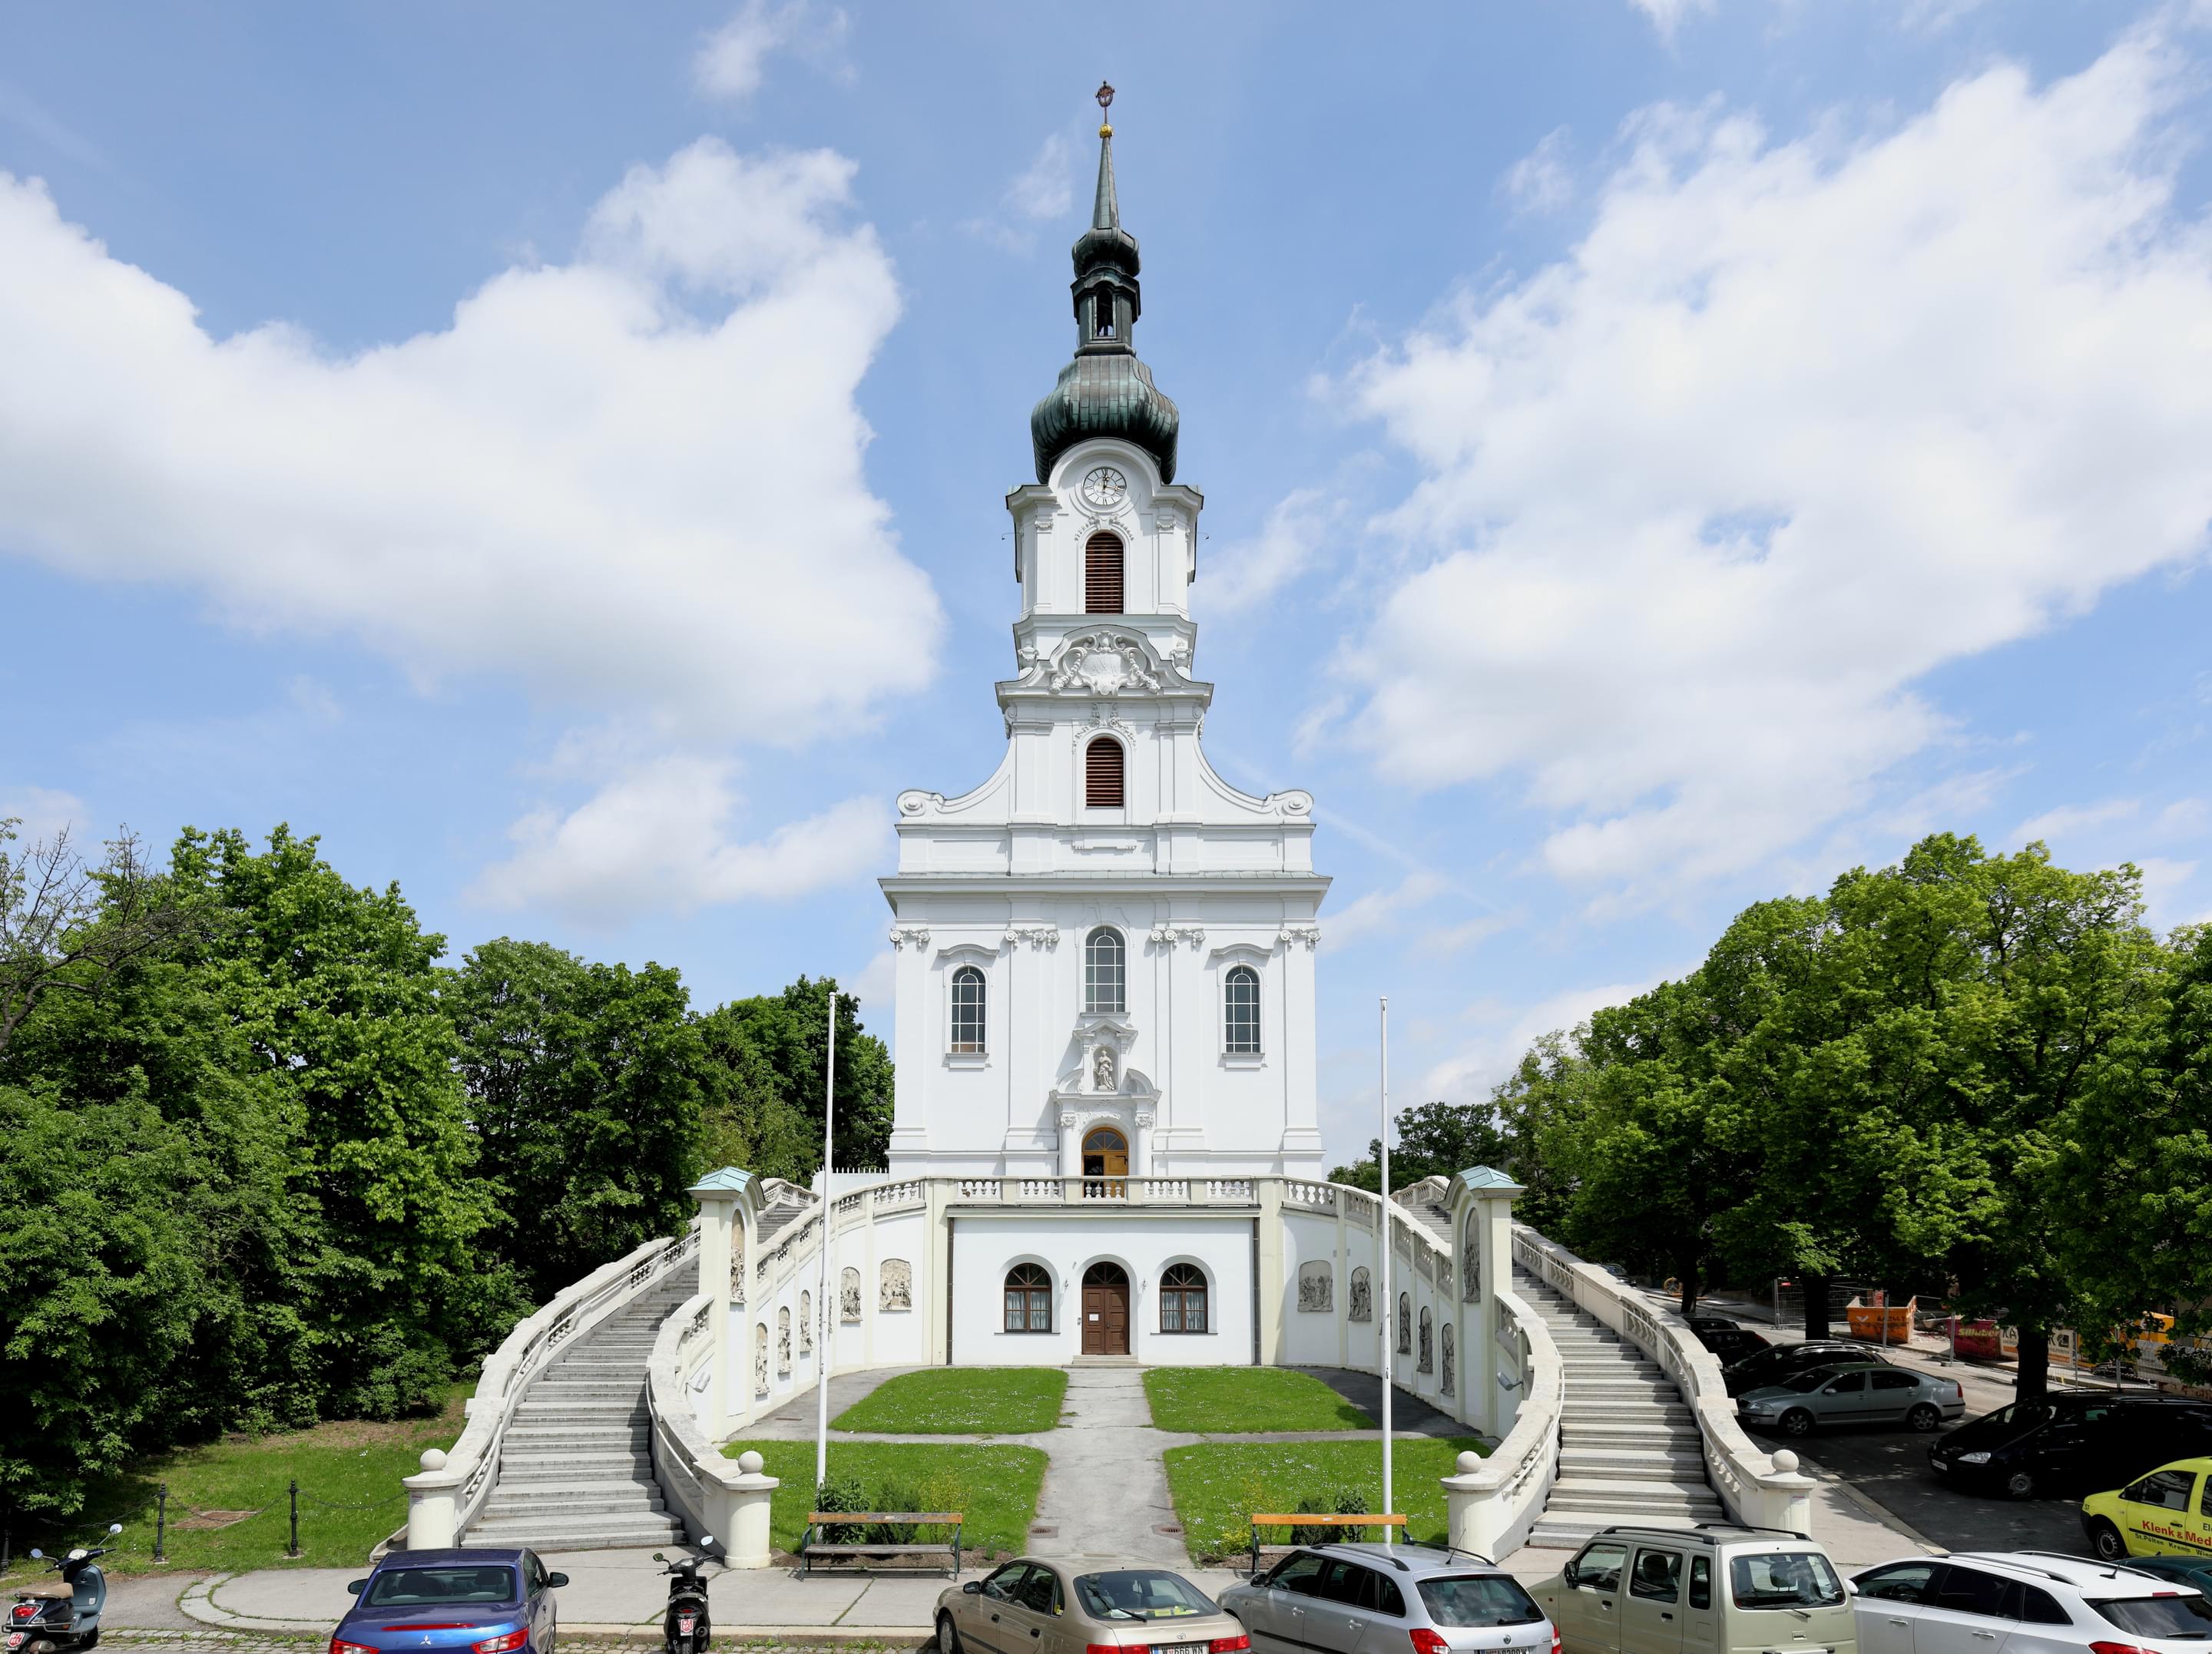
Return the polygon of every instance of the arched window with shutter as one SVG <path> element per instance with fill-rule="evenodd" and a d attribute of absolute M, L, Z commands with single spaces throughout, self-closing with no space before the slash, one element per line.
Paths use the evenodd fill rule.
<path fill-rule="evenodd" d="M 1225 1051 L 1232 1054 L 1258 1054 L 1261 1051 L 1259 981 L 1256 972 L 1248 966 L 1234 966 L 1225 978 L 1224 1015 Z"/>
<path fill-rule="evenodd" d="M 1121 742 L 1111 736 L 1099 736 L 1090 742 L 1085 751 L 1085 801 L 1087 808 L 1121 808 L 1125 803 L 1125 752 Z"/>
<path fill-rule="evenodd" d="M 1087 1013 L 1123 1014 L 1124 1010 L 1125 958 L 1123 941 L 1118 932 L 1106 926 L 1093 930 L 1086 939 L 1085 953 L 1085 1007 Z"/>
<path fill-rule="evenodd" d="M 981 969 L 971 965 L 960 966 L 951 978 L 951 1033 L 950 1049 L 953 1053 L 980 1054 L 986 1051 L 986 985 Z"/>
<path fill-rule="evenodd" d="M 1123 545 L 1118 536 L 1103 531 L 1091 535 L 1085 546 L 1085 609 L 1087 613 L 1118 615 L 1124 612 Z"/>

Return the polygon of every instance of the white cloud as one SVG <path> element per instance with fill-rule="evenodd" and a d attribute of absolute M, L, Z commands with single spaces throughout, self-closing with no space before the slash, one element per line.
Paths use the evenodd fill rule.
<path fill-rule="evenodd" d="M 1670 39 L 1682 20 L 1692 13 L 1711 13 L 1716 0 L 1630 0 L 1635 8 L 1648 16 L 1662 38 Z"/>
<path fill-rule="evenodd" d="M 2192 883 L 2198 864 L 2197 861 L 2152 857 L 2133 858 L 2141 873 L 2146 920 L 2154 929 L 2164 930 L 2185 922 L 2181 915 L 2185 895 Z"/>
<path fill-rule="evenodd" d="M 1207 609 L 1225 614 L 1255 606 L 1318 562 L 1342 512 L 1342 506 L 1325 501 L 1319 489 L 1297 489 L 1272 508 L 1258 536 L 1207 552 L 1200 567 L 1203 603 Z"/>
<path fill-rule="evenodd" d="M 2114 799 L 2091 805 L 2063 805 L 2042 813 L 2020 824 L 2010 836 L 2012 841 L 2021 844 L 2039 841 L 2046 843 L 2066 839 L 2081 832 L 2134 817 L 2141 808 L 2136 799 Z"/>
<path fill-rule="evenodd" d="M 810 819 L 785 825 L 760 842 L 737 842 L 729 827 L 741 804 L 730 761 L 667 754 L 607 783 L 585 803 L 565 814 L 550 808 L 529 814 L 509 831 L 518 847 L 512 857 L 483 871 L 470 894 L 492 907 L 544 906 L 591 923 L 612 924 L 638 908 L 687 912 L 700 906 L 755 899 L 789 899 L 855 877 L 881 861 L 888 841 L 890 811 L 876 799 L 853 798 Z"/>
<path fill-rule="evenodd" d="M 896 955 L 890 948 L 879 949 L 850 983 L 840 985 L 860 1001 L 861 1015 L 878 1037 L 890 1043 L 896 999 Z"/>
<path fill-rule="evenodd" d="M 1073 203 L 1073 149 L 1064 133 L 1048 136 L 1030 165 L 1008 187 L 1006 203 L 1024 216 L 1033 219 L 1051 219 L 1065 215 Z"/>
<path fill-rule="evenodd" d="M 1442 877 L 1423 869 L 1412 872 L 1395 888 L 1369 892 L 1326 916 L 1321 930 L 1323 948 L 1333 951 L 1397 926 L 1404 915 L 1437 900 L 1447 888 Z"/>
<path fill-rule="evenodd" d="M 1599 1009 L 1628 1002 L 1656 985 L 1656 981 L 1601 985 L 1565 991 L 1516 1011 L 1494 1012 L 1490 1032 L 1455 1053 L 1431 1066 L 1422 1081 L 1423 1098 L 1468 1102 L 1486 1097 L 1492 1086 L 1507 1076 L 1537 1038 L 1556 1030 L 1571 1031 Z"/>
<path fill-rule="evenodd" d="M 15 842 L 5 847 L 5 853 L 16 861 L 38 845 L 51 845 L 64 830 L 70 831 L 79 853 L 98 860 L 98 847 L 88 842 L 88 809 L 83 799 L 66 791 L 35 786 L 20 786 L 0 793 L 0 819 L 17 821 Z"/>
<path fill-rule="evenodd" d="M 942 617 L 927 577 L 902 557 L 864 476 L 857 384 L 898 310 L 891 268 L 871 230 L 842 225 L 853 166 L 826 151 L 749 159 L 702 139 L 659 167 L 638 167 L 598 204 L 574 264 L 507 270 L 461 303 L 449 329 L 339 357 L 281 323 L 218 341 L 198 327 L 191 300 L 65 222 L 40 184 L 0 180 L 0 545 L 84 577 L 167 581 L 200 589 L 242 624 L 354 634 L 425 678 L 477 669 L 516 677 L 548 697 L 700 739 L 797 739 L 856 717 L 930 676 Z"/>
<path fill-rule="evenodd" d="M 694 79 L 703 93 L 726 102 L 740 103 L 749 99 L 763 84 L 766 58 L 778 50 L 795 49 L 821 63 L 837 64 L 837 51 L 849 31 L 849 18 L 841 8 L 817 8 L 803 0 L 773 6 L 765 0 L 746 0 L 729 20 L 706 39 L 693 59 Z"/>
<path fill-rule="evenodd" d="M 1549 132 L 1529 154 L 1521 158 L 1508 171 L 1503 182 L 1505 191 L 1518 211 L 1544 214 L 1559 211 L 1573 199 L 1574 182 L 1567 156 L 1571 136 L 1564 125 Z"/>
<path fill-rule="evenodd" d="M 1505 288 L 1462 294 L 1431 324 L 1364 365 L 1353 386 L 1425 473 L 1384 526 L 1403 536 L 1416 562 L 1340 663 L 1363 695 L 1333 727 L 1396 779 L 1431 787 L 1511 775 L 1556 822 L 1542 856 L 1557 875 L 1650 895 L 1758 866 L 1821 826 L 1874 804 L 1884 772 L 1947 730 L 1946 717 L 1911 687 L 1932 669 L 2051 626 L 2121 580 L 2203 554 L 2212 488 L 2212 236 L 2172 205 L 2163 117 L 2188 66 L 2156 28 L 2142 28 L 2077 76 L 2041 88 L 2002 65 L 1950 86 L 1932 108 L 1878 137 L 1772 142 L 1751 120 L 1668 112 L 1638 120 L 1631 157 L 1603 187 L 1590 232 L 1568 258 Z"/>

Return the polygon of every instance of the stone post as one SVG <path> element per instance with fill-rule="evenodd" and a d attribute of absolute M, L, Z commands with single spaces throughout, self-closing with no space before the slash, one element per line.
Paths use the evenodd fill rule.
<path fill-rule="evenodd" d="M 1753 1526 L 1770 1527 L 1809 1535 L 1811 1527 L 1811 1495 L 1815 1484 L 1800 1471 L 1798 1456 L 1786 1448 L 1771 1454 L 1773 1475 L 1749 1484 L 1744 1503 L 1752 1507 L 1741 1512 L 1742 1519 Z"/>
<path fill-rule="evenodd" d="M 420 1455 L 421 1475 L 406 1479 L 403 1484 L 408 1488 L 407 1548 L 413 1549 L 446 1549 L 456 1545 L 459 1478 L 446 1475 L 447 1455 L 441 1449 L 430 1448 Z"/>
<path fill-rule="evenodd" d="M 701 1217 L 698 1287 L 708 1300 L 710 1372 L 702 1428 L 710 1439 L 721 1438 L 731 1428 L 731 1366 L 729 1333 L 733 1254 L 743 1256 L 749 1269 L 750 1258 L 742 1247 L 742 1197 L 752 1176 L 737 1168 L 726 1167 L 711 1173 L 688 1191 L 698 1203 Z"/>
<path fill-rule="evenodd" d="M 1499 1553 L 1494 1548 L 1502 1536 L 1502 1502 L 1498 1476 L 1484 1474 L 1485 1461 L 1472 1451 L 1457 1455 L 1456 1474 L 1440 1478 L 1447 1499 L 1449 1542 L 1454 1548 L 1497 1560 Z"/>
<path fill-rule="evenodd" d="M 764 1569 L 769 1566 L 771 1549 L 770 1508 L 772 1493 L 780 1485 L 780 1480 L 763 1474 L 763 1461 L 759 1452 L 748 1451 L 737 1458 L 738 1475 L 720 1478 L 721 1529 L 718 1536 L 724 1544 L 724 1566 L 732 1569 Z"/>

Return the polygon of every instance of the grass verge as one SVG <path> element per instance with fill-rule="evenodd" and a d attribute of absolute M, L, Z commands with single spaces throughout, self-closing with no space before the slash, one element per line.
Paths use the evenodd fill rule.
<path fill-rule="evenodd" d="M 963 1544 L 975 1552 L 1018 1554 L 1025 1548 L 1046 1464 L 1046 1454 L 1035 1448 L 1007 1445 L 853 1443 L 832 1440 L 829 1448 L 830 1476 L 855 1478 L 873 1508 L 959 1512 L 965 1518 Z M 771 1543 L 779 1552 L 795 1552 L 815 1497 L 815 1446 L 809 1441 L 738 1441 L 724 1448 L 729 1457 L 750 1450 L 763 1454 L 765 1473 L 781 1479 L 771 1501 Z"/>
<path fill-rule="evenodd" d="M 364 1566 L 371 1549 L 406 1520 L 406 1498 L 399 1479 L 417 1471 L 423 1448 L 451 1445 L 464 1426 L 462 1405 L 472 1385 L 455 1385 L 439 1415 L 392 1421 L 337 1421 L 258 1438 L 234 1437 L 151 1457 L 125 1474 L 94 1483 L 80 1519 L 52 1523 L 34 1515 L 11 1523 L 15 1560 L 6 1578 L 17 1581 L 42 1567 L 22 1555 L 33 1545 L 52 1554 L 76 1544 L 94 1544 L 109 1521 L 125 1525 L 103 1566 L 119 1574 L 176 1570 L 235 1572 L 271 1566 Z M 158 1488 L 168 1486 L 166 1560 L 153 1561 Z M 300 1556 L 286 1555 L 290 1534 L 289 1483 L 300 1482 Z"/>
<path fill-rule="evenodd" d="M 1249 1552 L 1253 1512 L 1293 1512 L 1303 1498 L 1328 1505 L 1344 1489 L 1358 1496 L 1363 1511 L 1382 1514 L 1379 1443 L 1337 1441 L 1297 1443 L 1208 1443 L 1169 1450 L 1164 1457 L 1171 1494 L 1192 1559 L 1200 1564 Z M 1394 1492 L 1399 1511 L 1407 1517 L 1407 1536 L 1416 1541 L 1444 1539 L 1448 1535 L 1446 1503 L 1439 1478 L 1455 1472 L 1456 1456 L 1464 1450 L 1487 1454 L 1486 1443 L 1471 1438 L 1399 1439 L 1393 1450 Z M 1269 1544 L 1286 1542 L 1286 1529 L 1262 1536 Z"/>
<path fill-rule="evenodd" d="M 839 1415 L 831 1424 L 839 1430 L 892 1433 L 1012 1434 L 1046 1431 L 1057 1427 L 1068 1379 L 1064 1370 L 1040 1367 L 927 1369 L 891 1378 Z"/>
<path fill-rule="evenodd" d="M 1287 1369 L 1249 1367 L 1154 1367 L 1144 1372 L 1145 1387 L 1155 1427 L 1178 1432 L 1241 1433 L 1377 1428 L 1375 1421 L 1315 1376 Z"/>

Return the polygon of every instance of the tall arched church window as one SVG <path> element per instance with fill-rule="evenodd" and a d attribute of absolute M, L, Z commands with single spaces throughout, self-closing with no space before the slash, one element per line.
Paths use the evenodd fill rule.
<path fill-rule="evenodd" d="M 1119 933 L 1105 926 L 1093 930 L 1086 940 L 1085 955 L 1085 1008 L 1087 1013 L 1122 1014 L 1125 1010 L 1125 946 Z"/>
<path fill-rule="evenodd" d="M 981 1054 L 985 1051 L 986 1004 L 985 978 L 981 969 L 972 965 L 958 967 L 951 978 L 951 1032 L 950 1050 L 955 1053 Z"/>
<path fill-rule="evenodd" d="M 1207 1330 L 1207 1287 L 1204 1272 L 1193 1263 L 1178 1263 L 1169 1266 L 1162 1275 L 1160 1298 L 1160 1329 L 1163 1333 L 1202 1334 Z"/>
<path fill-rule="evenodd" d="M 1048 1333 L 1051 1330 L 1051 1280 L 1047 1271 L 1036 1263 L 1017 1263 L 1005 1276 L 1005 1330 L 1009 1333 Z"/>
<path fill-rule="evenodd" d="M 1085 750 L 1085 794 L 1086 808 L 1121 808 L 1125 802 L 1125 754 L 1121 742 L 1110 736 L 1092 739 Z"/>
<path fill-rule="evenodd" d="M 1224 1025 L 1226 1050 L 1232 1054 L 1256 1054 L 1261 1052 L 1259 982 L 1256 972 L 1249 966 L 1236 966 L 1227 974 L 1224 987 Z"/>
<path fill-rule="evenodd" d="M 1121 540 L 1112 533 L 1103 531 L 1091 535 L 1085 545 L 1085 609 L 1087 613 L 1119 615 L 1124 612 L 1124 553 Z"/>

